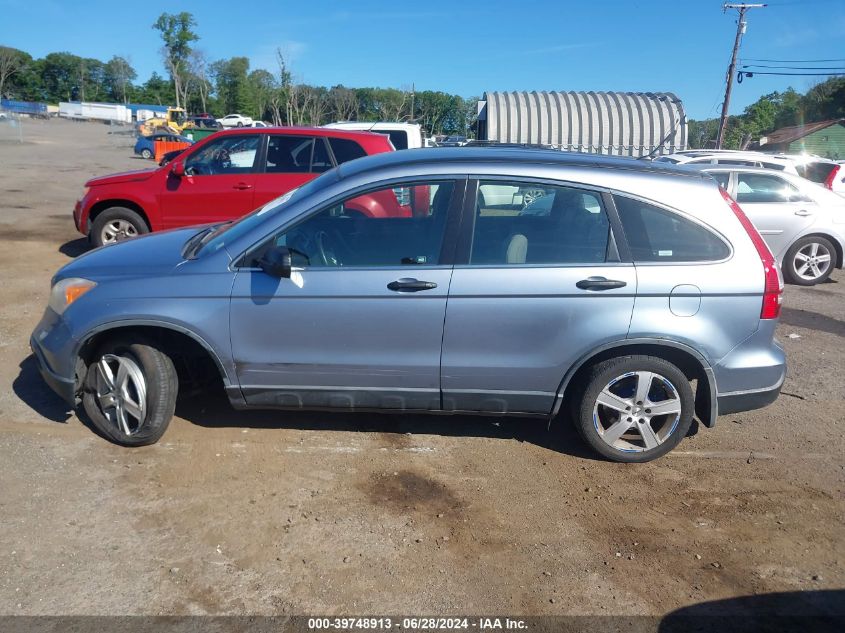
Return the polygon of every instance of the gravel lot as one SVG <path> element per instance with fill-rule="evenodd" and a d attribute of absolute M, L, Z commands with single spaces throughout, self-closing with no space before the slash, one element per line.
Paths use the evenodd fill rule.
<path fill-rule="evenodd" d="M 779 337 L 787 348 L 790 373 L 778 402 L 763 411 L 721 417 L 715 429 L 702 428 L 667 457 L 647 465 L 621 465 L 595 460 L 571 429 L 534 422 L 476 418 L 231 411 L 222 394 L 184 402 L 160 444 L 130 451 L 110 444 L 89 430 L 40 380 L 27 341 L 46 304 L 51 274 L 86 248 L 73 226 L 70 210 L 87 177 L 152 165 L 132 157 L 130 137 L 111 135 L 106 125 L 52 121 L 23 123 L 24 144 L 0 136 L 0 574 L 0 614 L 643 614 L 659 616 L 701 602 L 776 592 L 802 592 L 781 605 L 820 614 L 841 607 L 810 592 L 845 588 L 845 416 L 845 273 L 837 271 L 830 282 L 814 289 L 787 287 Z"/>

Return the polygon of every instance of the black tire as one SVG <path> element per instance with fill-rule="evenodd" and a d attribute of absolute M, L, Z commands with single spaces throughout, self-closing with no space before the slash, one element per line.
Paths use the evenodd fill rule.
<path fill-rule="evenodd" d="M 148 445 L 157 442 L 166 430 L 173 416 L 178 392 L 178 376 L 172 360 L 153 343 L 140 338 L 135 340 L 115 339 L 99 348 L 87 370 L 83 392 L 83 407 L 94 426 L 102 435 L 119 445 L 131 447 Z M 139 398 L 139 389 L 129 389 L 129 396 L 121 399 L 123 408 L 135 398 L 144 410 L 143 421 L 128 417 L 130 433 L 126 433 L 121 427 L 117 417 L 117 407 L 104 409 L 100 395 L 106 391 L 98 367 L 104 358 L 113 370 L 114 379 L 119 376 L 120 363 L 129 361 L 145 380 L 145 398 Z"/>
<path fill-rule="evenodd" d="M 153 155 L 152 151 L 147 148 L 143 148 L 141 152 L 141 157 L 145 159 L 150 159 L 154 156 Z"/>
<path fill-rule="evenodd" d="M 149 228 L 143 218 L 135 211 L 131 209 L 123 207 L 111 207 L 98 214 L 93 222 L 91 232 L 89 238 L 92 245 L 96 247 L 101 246 L 106 243 L 110 243 L 148 233 Z M 104 235 L 104 231 L 106 227 L 114 223 L 127 223 L 125 226 L 132 228 L 126 230 L 114 240 L 108 240 Z"/>
<path fill-rule="evenodd" d="M 243 125 L 244 125 L 242 121 L 238 121 L 236 125 L 238 127 L 243 127 Z"/>
<path fill-rule="evenodd" d="M 790 283 L 803 286 L 812 286 L 823 282 L 827 280 L 836 264 L 836 251 L 830 240 L 820 236 L 807 236 L 796 241 L 788 250 L 784 259 L 783 272 L 785 279 Z M 796 264 L 796 258 L 801 250 L 817 245 L 817 253 L 825 251 L 829 259 L 825 262 L 818 263 L 827 265 L 819 276 L 813 276 L 809 279 L 806 273 L 802 276 Z"/>
<path fill-rule="evenodd" d="M 694 413 L 694 396 L 689 381 L 681 370 L 673 364 L 661 358 L 641 355 L 614 358 L 600 363 L 593 367 L 582 383 L 583 391 L 580 401 L 573 406 L 574 421 L 579 432 L 586 442 L 601 455 L 613 461 L 629 463 L 639 463 L 651 461 L 669 452 L 685 437 L 691 425 Z M 638 402 L 631 400 L 637 396 L 633 391 L 623 400 L 630 400 L 633 407 L 625 421 L 634 420 L 627 432 L 613 443 L 627 448 L 610 445 L 604 438 L 615 422 L 622 422 L 624 429 L 623 414 L 596 402 L 605 387 L 619 390 L 630 389 L 631 383 L 635 390 L 640 378 L 637 372 L 650 372 L 656 375 L 649 382 L 648 394 L 667 395 L 667 399 L 655 401 L 671 403 L 677 400 L 680 410 L 676 418 L 669 414 L 650 416 L 649 400 L 642 401 L 641 410 L 637 411 Z M 652 448 L 648 448 L 642 429 L 650 428 L 651 444 L 658 443 Z M 637 416 L 648 416 L 648 420 Z"/>

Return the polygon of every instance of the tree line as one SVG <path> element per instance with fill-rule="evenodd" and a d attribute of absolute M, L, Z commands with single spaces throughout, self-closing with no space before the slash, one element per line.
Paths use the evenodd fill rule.
<path fill-rule="evenodd" d="M 809 89 L 805 94 L 801 94 L 790 88 L 782 92 L 775 92 L 762 96 L 754 103 L 745 108 L 743 114 L 729 117 L 727 124 L 724 146 L 727 149 L 747 149 L 752 142 L 780 128 L 833 119 L 845 118 L 845 77 L 831 77 Z M 713 148 L 718 129 L 719 118 L 700 120 L 690 120 L 688 130 L 690 148 Z"/>
<path fill-rule="evenodd" d="M 143 103 L 180 106 L 192 113 L 210 113 L 218 117 L 231 113 L 239 113 L 279 125 L 317 125 L 339 120 L 378 121 L 416 121 L 431 133 L 464 133 L 475 116 L 477 97 L 467 98 L 439 91 L 386 88 L 352 88 L 341 85 L 329 87 L 311 85 L 296 80 L 293 70 L 281 50 L 277 50 L 275 71 L 251 68 L 247 57 L 213 60 L 197 45 L 196 20 L 191 13 L 162 13 L 152 26 L 162 36 L 161 58 L 168 77 L 153 72 L 146 82 L 140 83 L 129 58 L 116 55 L 107 61 L 81 57 L 68 52 L 55 52 L 38 59 L 21 50 L 0 45 L 0 97 L 54 103 L 61 101 L 97 101 L 119 103 Z"/>

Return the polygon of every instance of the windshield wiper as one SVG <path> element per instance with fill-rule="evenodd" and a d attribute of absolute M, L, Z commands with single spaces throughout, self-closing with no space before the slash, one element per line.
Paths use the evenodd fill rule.
<path fill-rule="evenodd" d="M 188 259 L 193 259 L 199 247 L 200 247 L 204 240 L 217 226 L 217 225 L 205 228 L 194 235 L 187 240 L 183 248 L 182 256 Z"/>

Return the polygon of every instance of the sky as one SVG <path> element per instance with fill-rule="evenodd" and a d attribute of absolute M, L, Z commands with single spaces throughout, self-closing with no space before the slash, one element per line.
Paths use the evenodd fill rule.
<path fill-rule="evenodd" d="M 314 85 L 372 86 L 440 90 L 468 97 L 499 90 L 669 91 L 679 95 L 693 120 L 718 116 L 724 93 L 725 77 L 736 28 L 736 11 L 723 12 L 720 0 L 417 0 L 413 2 L 373 0 L 250 1 L 206 0 L 199 2 L 123 2 L 92 0 L 0 0 L 0 44 L 25 50 L 37 58 L 58 50 L 107 61 L 113 54 L 128 58 L 136 69 L 141 83 L 154 71 L 165 75 L 159 52 L 162 40 L 150 26 L 161 12 L 190 11 L 196 18 L 199 41 L 194 44 L 212 60 L 237 56 L 248 56 L 252 68 L 275 70 L 275 49 L 280 48 L 289 60 L 296 79 Z M 750 10 L 740 57 L 748 59 L 805 60 L 845 58 L 845 0 L 772 0 L 766 8 Z M 762 95 L 792 87 L 802 93 L 825 77 L 767 77 L 759 75 L 735 85 L 729 111 L 736 115 Z M 845 67 L 845 61 L 815 65 Z"/>

